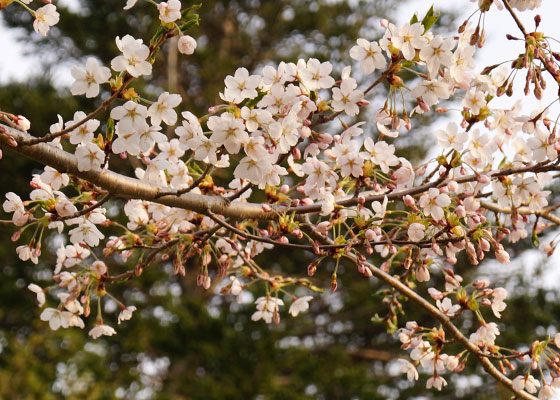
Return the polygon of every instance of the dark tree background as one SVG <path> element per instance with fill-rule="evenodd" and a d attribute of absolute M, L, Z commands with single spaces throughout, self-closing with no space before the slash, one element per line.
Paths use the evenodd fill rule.
<path fill-rule="evenodd" d="M 371 322 L 374 314 L 386 315 L 379 284 L 374 279 L 366 280 L 349 265 L 340 275 L 339 290 L 312 301 L 310 312 L 293 319 L 284 312 L 279 327 L 252 322 L 253 303 L 238 305 L 234 300 L 196 287 L 196 261 L 189 261 L 185 279 L 172 275 L 172 267 L 164 263 L 150 266 L 141 278 L 113 291 L 128 304 L 139 307 L 132 320 L 116 327 L 117 309 L 106 308 L 106 321 L 117 328 L 118 335 L 92 341 L 83 330 L 71 329 L 53 332 L 40 319 L 33 294 L 25 288 L 31 282 L 46 284 L 54 270 L 56 236 L 49 237 L 50 245 L 38 266 L 18 261 L 10 237 L 14 228 L 0 227 L 0 398 L 13 399 L 149 399 L 409 399 L 417 397 L 444 399 L 507 399 L 509 395 L 487 378 L 452 381 L 442 393 L 426 391 L 422 384 L 410 385 L 391 365 L 391 360 L 406 355 L 383 324 Z M 176 62 L 172 47 L 166 44 L 154 67 L 155 81 L 134 83 L 137 89 L 153 95 L 164 89 L 182 94 L 182 108 L 199 114 L 218 101 L 217 93 L 223 89 L 223 78 L 242 65 L 253 71 L 266 64 L 312 56 L 334 62 L 337 67 L 349 62 L 348 51 L 360 35 L 371 40 L 380 37 L 379 19 L 395 17 L 403 8 L 404 1 L 323 1 L 207 0 L 200 9 L 201 24 L 190 33 L 199 43 L 194 56 L 179 56 Z M 43 73 L 22 82 L 7 83 L 0 88 L 0 109 L 30 118 L 34 135 L 46 132 L 58 113 L 68 120 L 76 110 L 92 111 L 97 101 L 69 95 L 69 90 L 54 87 L 51 80 L 58 65 L 94 55 L 107 65 L 118 52 L 113 38 L 128 34 L 148 40 L 158 23 L 152 6 L 140 1 L 131 12 L 122 12 L 123 0 L 80 0 L 70 9 L 59 7 L 61 22 L 44 38 L 32 33 L 31 17 L 14 4 L 0 13 L 7 25 L 25 29 L 25 47 L 44 56 Z M 530 343 L 537 327 L 544 329 L 558 324 L 559 310 L 557 294 L 538 290 L 528 292 L 520 289 L 504 314 L 503 321 L 509 327 L 500 338 L 501 344 Z M 31 174 L 40 172 L 40 166 L 6 151 L 0 163 L 0 192 L 13 191 L 25 197 Z M 304 275 L 308 261 L 304 255 L 283 250 L 266 256 L 266 268 Z M 398 143 L 400 155 L 421 159 L 427 151 L 421 127 Z M 321 286 L 327 287 L 330 265 L 323 263 L 314 280 Z M 428 322 L 428 317 L 402 300 L 409 319 Z M 476 272 L 460 263 L 456 268 L 468 278 Z M 507 277 L 521 287 L 530 285 L 519 277 Z M 483 375 L 475 365 L 463 376 Z M 451 26 L 452 16 L 442 16 L 440 25 Z M 115 201 L 110 208 L 118 214 L 124 203 Z M 385 93 L 382 87 L 371 100 L 382 100 Z M 418 288 L 424 293 L 428 286 Z"/>

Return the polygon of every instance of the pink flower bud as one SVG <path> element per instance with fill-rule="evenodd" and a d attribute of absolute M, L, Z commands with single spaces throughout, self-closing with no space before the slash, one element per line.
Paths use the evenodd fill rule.
<path fill-rule="evenodd" d="M 312 132 L 310 128 L 306 126 L 305 126 L 300 129 L 300 134 L 302 138 L 306 138 L 310 137 Z"/>
<path fill-rule="evenodd" d="M 451 265 L 455 265 L 457 262 L 457 258 L 455 257 L 447 257 L 446 259 L 445 257 L 445 262 L 446 262 Z"/>
<path fill-rule="evenodd" d="M 333 140 L 333 138 L 330 134 L 326 133 L 323 133 L 319 135 L 319 141 L 322 143 L 327 144 L 331 144 Z"/>
<path fill-rule="evenodd" d="M 409 195 L 405 195 L 403 199 L 404 203 L 409 207 L 411 208 L 415 208 L 415 201 L 413 197 Z"/>
<path fill-rule="evenodd" d="M 367 229 L 365 233 L 365 236 L 368 241 L 372 241 L 375 240 L 376 236 L 375 232 L 373 230 L 369 229 Z"/>
<path fill-rule="evenodd" d="M 288 193 L 290 188 L 289 189 L 289 185 L 285 184 L 280 187 L 280 192 L 284 194 L 287 194 Z"/>
<path fill-rule="evenodd" d="M 419 107 L 425 112 L 429 112 L 430 110 L 429 106 L 426 105 L 426 104 L 421 97 L 418 97 L 417 100 Z"/>
<path fill-rule="evenodd" d="M 360 107 L 365 107 L 371 104 L 370 103 L 370 102 L 364 99 L 357 101 L 357 105 Z"/>
<path fill-rule="evenodd" d="M 442 292 L 434 288 L 430 288 L 429 287 L 428 292 L 433 299 L 436 300 L 441 300 L 445 297 Z"/>
<path fill-rule="evenodd" d="M 479 174 L 477 177 L 477 179 L 480 183 L 485 184 L 486 184 L 490 183 L 491 179 L 487 175 L 483 174 Z"/>
<path fill-rule="evenodd" d="M 210 288 L 211 284 L 211 278 L 207 275 L 205 276 L 204 277 L 202 283 L 203 288 L 206 290 L 208 290 Z"/>
<path fill-rule="evenodd" d="M 335 137 L 333 138 L 335 143 L 341 143 L 341 136 L 337 134 L 338 135 L 333 136 Z"/>
<path fill-rule="evenodd" d="M 483 289 L 488 287 L 490 283 L 489 280 L 485 279 L 478 279 L 473 282 L 473 286 L 478 289 Z"/>
<path fill-rule="evenodd" d="M 460 205 L 455 208 L 455 214 L 461 218 L 465 217 L 466 215 L 466 211 L 464 207 L 465 206 Z"/>
<path fill-rule="evenodd" d="M 12 118 L 14 122 L 19 129 L 23 131 L 28 131 L 30 128 L 30 121 L 25 117 L 21 115 L 18 115 Z"/>
<path fill-rule="evenodd" d="M 331 221 L 323 221 L 317 225 L 316 229 L 323 234 L 329 231 L 331 225 L 330 222 Z"/>
<path fill-rule="evenodd" d="M 285 236 L 281 236 L 278 240 L 278 242 L 285 244 L 289 244 L 289 241 L 287 237 Z"/>
<path fill-rule="evenodd" d="M 381 19 L 380 24 L 380 26 L 384 28 L 388 28 L 389 22 L 387 19 Z"/>
<path fill-rule="evenodd" d="M 298 147 L 294 147 L 292 150 L 292 154 L 294 158 L 294 159 L 298 160 L 301 159 L 301 152 Z"/>
<path fill-rule="evenodd" d="M 497 250 L 495 253 L 495 256 L 498 261 L 503 264 L 506 264 L 510 262 L 510 258 L 508 252 L 502 249 L 501 250 Z"/>
<path fill-rule="evenodd" d="M 492 302 L 487 298 L 483 298 L 480 302 L 481 305 L 484 306 L 491 306 Z"/>
<path fill-rule="evenodd" d="M 309 198 L 303 198 L 302 200 L 301 198 L 300 204 L 304 206 L 308 206 L 313 204 L 313 200 L 312 200 Z"/>

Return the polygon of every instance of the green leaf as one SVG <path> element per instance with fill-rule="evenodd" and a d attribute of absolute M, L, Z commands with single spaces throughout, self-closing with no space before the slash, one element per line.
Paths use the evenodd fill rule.
<path fill-rule="evenodd" d="M 433 5 L 432 5 L 422 20 L 422 25 L 424 26 L 425 30 L 424 29 L 424 34 L 432 27 L 439 18 L 440 14 L 440 12 L 436 11 L 434 11 L 434 9 Z"/>
<path fill-rule="evenodd" d="M 417 13 L 415 13 L 411 19 L 410 21 L 410 25 L 411 25 L 418 22 L 419 21 Z"/>

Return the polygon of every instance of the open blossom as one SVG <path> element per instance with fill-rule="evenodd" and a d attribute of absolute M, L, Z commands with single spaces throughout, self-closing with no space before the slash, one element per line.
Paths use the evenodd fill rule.
<path fill-rule="evenodd" d="M 461 308 L 461 306 L 457 304 L 453 306 L 451 300 L 447 297 L 442 300 L 437 300 L 436 304 L 438 308 L 439 308 L 441 312 L 449 317 L 453 317 Z"/>
<path fill-rule="evenodd" d="M 406 60 L 411 60 L 415 57 L 416 49 L 422 49 L 427 46 L 427 39 L 423 36 L 424 26 L 418 22 L 411 25 L 407 23 L 400 27 L 397 32 L 395 32 L 391 38 L 391 42 L 393 46 L 401 51 Z"/>
<path fill-rule="evenodd" d="M 544 384 L 542 388 L 540 390 L 538 395 L 538 399 L 541 400 L 547 400 L 552 398 L 556 393 L 556 389 L 550 385 L 546 384 Z"/>
<path fill-rule="evenodd" d="M 153 125 L 160 125 L 162 121 L 171 126 L 176 124 L 177 119 L 177 115 L 173 108 L 177 107 L 181 103 L 182 99 L 180 95 L 176 94 L 171 94 L 168 92 L 163 92 L 159 97 L 157 102 L 152 104 L 149 108 L 147 112 L 147 116 L 149 116 Z"/>
<path fill-rule="evenodd" d="M 455 40 L 452 38 L 444 38 L 440 35 L 436 35 L 430 42 L 431 43 L 420 50 L 420 58 L 426 62 L 430 76 L 434 77 L 439 69 L 442 65 L 447 67 L 451 66 L 453 59 L 453 55 L 452 51 L 455 46 Z"/>
<path fill-rule="evenodd" d="M 496 323 L 492 322 L 481 326 L 477 331 L 470 336 L 469 341 L 476 344 L 480 343 L 484 345 L 494 345 L 495 340 L 497 335 L 501 334 L 500 333 Z"/>
<path fill-rule="evenodd" d="M 35 20 L 33 24 L 34 30 L 44 36 L 46 36 L 47 32 L 49 31 L 50 27 L 55 25 L 59 22 L 60 14 L 56 10 L 56 6 L 52 4 L 48 4 L 40 8 L 35 11 Z"/>
<path fill-rule="evenodd" d="M 88 335 L 92 337 L 93 339 L 97 339 L 103 335 L 110 336 L 116 334 L 116 331 L 111 327 L 107 325 L 102 324 L 98 324 L 88 332 Z"/>
<path fill-rule="evenodd" d="M 73 67 L 71 73 L 75 81 L 71 87 L 71 91 L 72 95 L 78 95 L 85 94 L 87 98 L 96 97 L 99 93 L 99 85 L 107 82 L 111 75 L 109 68 L 100 65 L 96 59 L 92 57 L 88 57 L 85 67 Z"/>
<path fill-rule="evenodd" d="M 440 192 L 437 188 L 430 188 L 427 194 L 425 194 L 420 197 L 419 204 L 424 210 L 424 212 L 427 216 L 431 215 L 434 219 L 438 220 L 442 220 L 444 216 L 443 208 L 448 206 L 451 202 L 451 201 L 448 195 Z"/>
<path fill-rule="evenodd" d="M 118 324 L 119 324 L 123 321 L 130 320 L 134 311 L 136 311 L 136 307 L 134 306 L 129 306 L 127 307 L 122 309 L 118 317 Z"/>
<path fill-rule="evenodd" d="M 39 318 L 43 321 L 49 321 L 49 327 L 53 330 L 57 330 L 61 327 L 64 328 L 68 328 L 70 325 L 70 319 L 72 318 L 73 314 L 67 311 L 62 311 L 58 309 L 52 308 L 47 308 L 43 310 Z"/>
<path fill-rule="evenodd" d="M 514 389 L 519 391 L 524 390 L 530 393 L 536 393 L 538 389 L 536 388 L 540 387 L 540 382 L 531 375 L 528 374 L 523 376 L 518 376 L 513 379 L 512 383 Z"/>
<path fill-rule="evenodd" d="M 118 48 L 123 54 L 114 58 L 111 62 L 111 68 L 116 71 L 127 71 L 131 76 L 135 77 L 152 74 L 152 65 L 146 60 L 150 53 L 149 48 L 145 45 L 141 39 L 135 39 L 130 35 L 126 35 L 121 39 L 117 36 L 116 43 Z"/>
<path fill-rule="evenodd" d="M 94 247 L 98 245 L 100 240 L 104 238 L 104 235 L 98 230 L 96 226 L 89 221 L 85 221 L 76 228 L 70 230 L 70 241 L 74 244 L 84 241 L 90 246 Z"/>
<path fill-rule="evenodd" d="M 438 103 L 440 99 L 446 99 L 450 97 L 451 93 L 450 89 L 447 83 L 437 79 L 432 80 L 422 80 L 410 93 L 411 97 L 416 98 L 421 98 L 427 107 L 430 107 Z"/>
<path fill-rule="evenodd" d="M 333 97 L 331 105 L 335 111 L 343 111 L 350 116 L 355 116 L 360 112 L 357 103 L 364 98 L 364 94 L 361 90 L 356 90 L 357 84 L 355 80 L 351 78 L 343 79 L 340 85 L 340 88 L 337 87 L 333 88 Z"/>
<path fill-rule="evenodd" d="M 83 123 L 75 129 L 70 132 L 70 138 L 69 140 L 71 144 L 77 144 L 91 142 L 94 136 L 95 131 L 100 125 L 100 121 L 96 119 L 90 119 Z M 78 111 L 74 113 L 74 119 L 65 123 L 67 128 L 76 124 L 82 121 L 87 117 L 84 111 Z"/>
<path fill-rule="evenodd" d="M 45 293 L 42 288 L 35 284 L 28 284 L 28 289 L 33 292 L 36 293 L 38 305 L 41 307 L 44 305 L 46 299 L 45 297 Z"/>
<path fill-rule="evenodd" d="M 181 54 L 189 55 L 193 54 L 196 49 L 197 45 L 197 44 L 196 40 L 192 37 L 188 35 L 184 35 L 179 38 L 178 43 L 178 49 Z"/>
<path fill-rule="evenodd" d="M 278 314 L 278 310 L 279 306 L 283 306 L 284 302 L 280 299 L 267 296 L 268 297 L 260 297 L 255 301 L 257 310 L 252 316 L 251 318 L 254 322 L 263 319 L 267 323 L 271 323 L 273 319 L 275 314 Z"/>
<path fill-rule="evenodd" d="M 17 226 L 21 226 L 28 222 L 29 216 L 25 211 L 25 208 L 21 199 L 19 196 L 12 192 L 8 192 L 6 195 L 6 199 L 3 204 L 3 208 L 5 212 L 12 213 L 13 211 L 12 222 Z"/>
<path fill-rule="evenodd" d="M 309 301 L 313 299 L 313 297 L 311 296 L 304 296 L 299 298 L 293 302 L 289 309 L 289 313 L 294 317 L 296 317 L 300 312 L 304 312 L 308 310 L 309 308 Z"/>
<path fill-rule="evenodd" d="M 442 377 L 438 375 L 439 376 L 434 377 L 430 377 L 427 381 L 426 386 L 427 389 L 434 388 L 440 391 L 441 391 L 443 386 L 447 386 L 447 384 L 446 380 Z"/>
<path fill-rule="evenodd" d="M 450 122 L 445 130 L 440 130 L 436 131 L 436 135 L 438 140 L 439 145 L 445 148 L 451 148 L 458 151 L 462 151 L 465 143 L 468 139 L 467 133 L 463 132 L 459 132 L 458 125 L 454 122 Z"/>
<path fill-rule="evenodd" d="M 426 228 L 423 224 L 417 223 L 411 223 L 408 229 L 408 235 L 411 241 L 418 242 L 421 240 L 425 237 L 425 232 Z"/>
<path fill-rule="evenodd" d="M 367 75 L 372 73 L 377 69 L 385 68 L 387 62 L 378 43 L 376 42 L 369 42 L 368 40 L 361 38 L 357 38 L 357 44 L 350 49 L 350 57 L 360 62 L 360 67 L 362 72 Z"/>
<path fill-rule="evenodd" d="M 166 2 L 160 2 L 157 6 L 160 14 L 159 17 L 162 22 L 167 23 L 172 23 L 177 20 L 181 18 L 181 4 L 179 0 L 169 0 Z"/>
<path fill-rule="evenodd" d="M 105 153 L 101 150 L 97 144 L 93 143 L 86 143 L 78 146 L 75 153 L 78 163 L 78 169 L 81 171 L 86 171 L 95 169 L 99 169 L 103 163 L 105 159 Z"/>
<path fill-rule="evenodd" d="M 127 2 L 125 6 L 122 8 L 125 10 L 131 9 L 137 2 L 139 0 L 127 0 Z"/>
<path fill-rule="evenodd" d="M 406 373 L 407 375 L 407 379 L 410 381 L 414 381 L 418 380 L 419 376 L 418 372 L 416 368 L 412 363 L 407 360 L 403 359 L 398 359 L 397 361 L 399 364 L 401 373 Z"/>
<path fill-rule="evenodd" d="M 229 75 L 225 78 L 225 83 L 226 87 L 222 96 L 225 101 L 236 103 L 239 103 L 246 99 L 251 99 L 257 97 L 257 88 L 261 81 L 261 77 L 257 75 L 249 75 L 247 68 L 238 68 L 233 76 Z"/>
<path fill-rule="evenodd" d="M 492 310 L 494 314 L 497 318 L 501 318 L 501 312 L 505 309 L 507 305 L 503 300 L 505 300 L 507 296 L 507 290 L 500 287 L 493 290 L 492 295 L 493 298 L 491 306 Z"/>
<path fill-rule="evenodd" d="M 318 59 L 312 58 L 306 62 L 302 59 L 298 60 L 298 73 L 299 73 L 303 83 L 309 91 L 313 91 L 321 89 L 329 89 L 334 85 L 335 81 L 330 75 L 333 67 L 329 61 L 321 63 Z"/>

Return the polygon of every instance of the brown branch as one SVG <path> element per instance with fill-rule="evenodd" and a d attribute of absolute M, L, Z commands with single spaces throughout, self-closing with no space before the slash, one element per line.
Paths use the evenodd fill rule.
<path fill-rule="evenodd" d="M 179 196 L 181 195 L 189 192 L 198 186 L 205 178 L 209 173 L 211 173 L 214 168 L 214 166 L 209 164 L 203 172 L 192 184 L 185 188 L 175 191 L 163 192 L 157 193 L 159 194 L 155 197 L 158 198 L 168 195 Z"/>
<path fill-rule="evenodd" d="M 527 38 L 528 34 L 524 26 L 514 11 L 509 3 L 509 0 L 503 0 L 504 5 L 514 20 L 516 24 L 525 37 L 523 38 Z"/>
<path fill-rule="evenodd" d="M 321 209 L 321 204 L 294 207 L 275 205 L 271 205 L 273 211 L 264 211 L 260 203 L 230 202 L 225 197 L 186 193 L 180 196 L 172 196 L 168 195 L 157 198 L 160 189 L 148 183 L 107 170 L 100 169 L 85 171 L 79 171 L 76 157 L 72 154 L 44 143 L 39 143 L 32 146 L 23 146 L 14 147 L 10 146 L 10 140 L 6 135 L 10 136 L 17 141 L 23 141 L 32 137 L 28 134 L 0 123 L 0 127 L 5 130 L 6 134 L 0 136 L 0 144 L 6 148 L 20 153 L 42 164 L 50 166 L 60 172 L 65 172 L 86 180 L 100 187 L 115 196 L 145 200 L 173 207 L 182 208 L 206 215 L 208 211 L 234 219 L 275 219 L 280 214 L 295 212 L 297 214 L 311 214 L 318 213 Z M 406 195 L 418 195 L 425 192 L 430 188 L 445 185 L 447 180 L 433 182 L 409 189 L 383 194 L 371 194 L 363 193 L 366 204 L 375 201 L 383 201 L 385 196 L 390 200 L 400 200 Z M 495 177 L 511 175 L 526 172 L 542 172 L 560 170 L 559 166 L 546 162 L 536 164 L 523 167 L 500 169 L 486 173 L 490 177 Z M 337 200 L 337 204 L 344 207 L 356 205 L 358 200 L 350 196 Z M 474 174 L 454 179 L 459 183 L 472 182 L 478 179 L 478 175 Z"/>
<path fill-rule="evenodd" d="M 511 214 L 515 211 L 516 212 L 521 215 L 534 215 L 539 216 L 548 220 L 556 224 L 560 225 L 560 217 L 550 213 L 548 210 L 531 211 L 528 207 L 523 207 L 517 208 L 513 210 L 509 207 L 505 208 L 491 202 L 480 200 L 481 206 L 485 208 L 498 213 Z"/>
<path fill-rule="evenodd" d="M 363 264 L 369 268 L 373 276 L 386 283 L 414 302 L 438 320 L 458 342 L 477 358 L 487 372 L 517 396 L 522 399 L 531 400 L 537 400 L 535 397 L 523 391 L 516 390 L 513 386 L 512 381 L 498 370 L 491 362 L 486 354 L 481 353 L 477 346 L 469 341 L 445 314 L 405 284 L 398 279 L 386 273 L 377 267 L 367 262 Z M 357 256 L 350 254 L 346 256 L 355 263 L 359 262 Z M 327 243 L 332 244 L 329 238 L 322 238 Z M 322 237 L 322 235 L 317 236 Z"/>
<path fill-rule="evenodd" d="M 63 221 L 79 217 L 85 215 L 90 212 L 98 208 L 112 198 L 112 194 L 106 194 L 101 200 L 90 206 L 78 211 L 73 214 L 69 216 L 55 218 L 54 221 Z"/>

